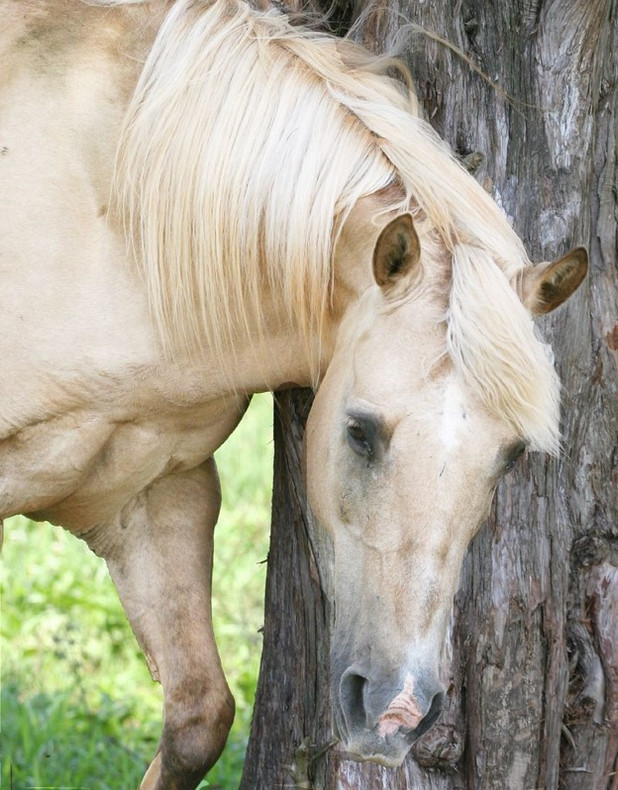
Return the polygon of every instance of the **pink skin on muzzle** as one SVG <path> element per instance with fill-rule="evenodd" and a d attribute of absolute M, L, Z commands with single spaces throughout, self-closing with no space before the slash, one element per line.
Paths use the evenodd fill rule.
<path fill-rule="evenodd" d="M 378 734 L 383 738 L 396 732 L 401 727 L 411 730 L 416 729 L 423 718 L 423 714 L 420 709 L 414 694 L 414 678 L 408 674 L 405 680 L 403 690 L 392 700 L 387 709 L 378 719 Z"/>

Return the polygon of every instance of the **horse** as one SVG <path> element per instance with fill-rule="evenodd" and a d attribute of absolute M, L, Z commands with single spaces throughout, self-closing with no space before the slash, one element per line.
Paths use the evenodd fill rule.
<path fill-rule="evenodd" d="M 252 9 L 241 0 L 2 0 L 0 110 L 0 262 L 1 284 L 0 517 L 21 513 L 64 526 L 104 558 L 153 677 L 163 685 L 164 721 L 159 747 L 141 783 L 142 790 L 191 790 L 219 758 L 235 711 L 219 659 L 210 614 L 213 535 L 221 499 L 213 453 L 236 428 L 253 393 L 297 385 L 317 390 L 305 436 L 307 498 L 323 539 L 335 620 L 330 669 L 334 732 L 349 756 L 390 766 L 401 764 L 412 743 L 438 716 L 446 693 L 439 677 L 446 629 L 464 551 L 486 516 L 497 482 L 525 449 L 553 453 L 559 449 L 559 384 L 547 347 L 536 337 L 533 317 L 556 309 L 578 288 L 588 267 L 584 248 L 534 267 L 504 214 L 424 121 L 406 68 L 310 26 L 293 25 L 278 9 Z"/>

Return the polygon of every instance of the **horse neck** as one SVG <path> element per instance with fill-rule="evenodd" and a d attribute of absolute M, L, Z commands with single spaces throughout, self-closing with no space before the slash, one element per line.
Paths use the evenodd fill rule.
<path fill-rule="evenodd" d="M 265 324 L 255 328 L 250 339 L 231 351 L 226 363 L 226 375 L 234 388 L 249 392 L 284 389 L 291 387 L 308 387 L 315 386 L 317 377 L 325 372 L 333 353 L 333 342 L 330 336 L 320 342 L 316 338 L 312 349 L 319 349 L 318 376 L 316 376 L 316 365 L 309 348 L 296 327 L 290 327 L 284 318 L 275 312 Z"/>
<path fill-rule="evenodd" d="M 299 325 L 295 325 L 276 293 L 265 297 L 260 318 L 245 316 L 245 324 L 238 328 L 238 337 L 243 339 L 225 351 L 225 356 L 215 352 L 207 353 L 206 366 L 222 384 L 227 383 L 240 391 L 252 392 L 283 389 L 291 387 L 316 387 L 325 374 L 332 359 L 340 327 L 346 316 L 373 281 L 367 260 L 371 261 L 370 250 L 356 257 L 357 247 L 346 249 L 345 236 L 337 246 L 334 256 L 334 289 L 331 307 L 325 319 L 321 336 L 305 337 Z M 356 232 L 363 223 L 359 223 L 353 234 L 355 238 L 363 239 L 367 233 Z"/>

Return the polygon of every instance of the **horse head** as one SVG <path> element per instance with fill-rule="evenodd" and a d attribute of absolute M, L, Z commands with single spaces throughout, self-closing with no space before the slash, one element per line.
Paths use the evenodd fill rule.
<path fill-rule="evenodd" d="M 512 368 L 522 364 L 522 345 L 538 367 L 539 391 L 527 392 L 536 383 L 513 381 L 519 371 L 498 371 L 506 390 L 519 386 L 522 412 L 536 398 L 537 423 L 509 417 L 509 409 L 496 407 L 492 375 L 466 369 L 475 340 L 465 341 L 458 360 L 456 333 L 501 332 L 501 326 L 464 327 L 466 318 L 457 317 L 455 271 L 460 250 L 438 262 L 430 239 L 422 245 L 410 214 L 401 214 L 388 223 L 369 247 L 340 241 L 343 258 L 353 249 L 367 275 L 367 286 L 346 312 L 339 328 L 334 355 L 318 391 L 307 426 L 306 463 L 308 497 L 327 556 L 319 558 L 335 611 L 331 653 L 331 688 L 335 722 L 344 750 L 354 758 L 391 766 L 401 764 L 412 742 L 432 725 L 442 708 L 446 692 L 441 680 L 441 656 L 465 550 L 486 517 L 498 482 L 527 446 L 551 443 L 538 437 L 558 428 L 551 401 L 557 399 L 555 375 L 542 345 L 533 334 L 530 313 L 554 309 L 574 291 L 586 273 L 587 255 L 580 249 L 550 266 L 525 268 L 518 280 L 519 296 L 497 266 L 489 264 L 518 305 L 497 305 L 500 312 L 514 311 L 512 349 L 504 348 L 504 337 L 484 364 L 500 366 L 500 357 L 513 353 Z M 478 311 L 471 294 L 463 310 Z M 348 259 L 342 268 L 350 272 L 352 265 Z M 519 330 L 529 324 L 524 340 Z"/>

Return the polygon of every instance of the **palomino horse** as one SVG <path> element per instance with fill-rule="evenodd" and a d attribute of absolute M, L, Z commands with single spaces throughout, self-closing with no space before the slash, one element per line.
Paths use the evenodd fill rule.
<path fill-rule="evenodd" d="M 1 296 L 0 516 L 22 513 L 65 526 L 105 559 L 153 675 L 164 689 L 164 726 L 160 746 L 141 787 L 192 789 L 221 753 L 234 712 L 213 637 L 210 610 L 211 545 L 221 497 L 212 454 L 234 430 L 252 393 L 294 384 L 319 387 L 306 434 L 308 499 L 332 551 L 330 572 L 336 615 L 331 669 L 335 728 L 348 754 L 390 765 L 401 763 L 413 739 L 435 720 L 444 694 L 438 676 L 446 625 L 465 548 L 485 516 L 498 479 L 525 447 L 553 452 L 559 444 L 559 386 L 547 353 L 533 332 L 532 315 L 554 309 L 576 289 L 586 272 L 586 253 L 579 248 L 557 262 L 533 267 L 501 212 L 422 121 L 406 77 L 393 77 L 394 62 L 377 59 L 350 43 L 290 25 L 278 11 L 254 11 L 238 0 L 151 0 L 2 0 L 0 111 L 0 246 Z"/>

